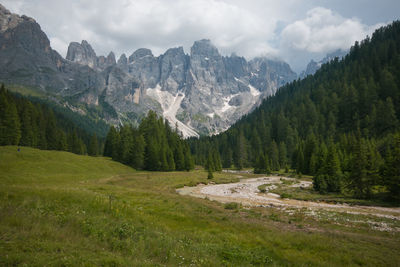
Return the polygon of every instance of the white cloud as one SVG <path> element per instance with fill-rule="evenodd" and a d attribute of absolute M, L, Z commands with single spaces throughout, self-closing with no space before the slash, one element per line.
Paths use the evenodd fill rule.
<path fill-rule="evenodd" d="M 350 1 L 346 0 L 324 1 L 327 8 L 315 7 L 319 0 L 287 0 L 283 1 L 269 0 L 147 0 L 120 0 L 116 1 L 104 0 L 3 0 L 2 3 L 13 12 L 30 16 L 36 19 L 50 39 L 52 47 L 62 55 L 66 55 L 68 44 L 72 41 L 87 40 L 93 47 L 98 55 L 106 55 L 112 50 L 118 55 L 122 53 L 130 54 L 137 49 L 143 47 L 150 48 L 156 56 L 172 47 L 183 46 L 187 53 L 194 41 L 205 38 L 210 39 L 225 56 L 233 52 L 248 58 L 260 55 L 269 55 L 283 58 L 298 72 L 306 65 L 310 59 L 339 48 L 348 48 L 357 40 L 361 40 L 376 27 L 363 24 L 360 19 L 343 17 L 332 10 L 338 10 L 352 14 L 346 6 L 352 6 L 356 16 L 360 10 L 366 9 L 368 14 L 378 14 L 375 10 L 384 10 L 383 14 L 392 10 L 398 1 L 383 4 L 370 0 L 370 4 L 361 5 L 359 0 Z"/>
<path fill-rule="evenodd" d="M 282 32 L 282 44 L 288 48 L 291 49 L 316 53 L 326 53 L 340 48 L 343 49 L 348 49 L 357 40 L 361 40 L 372 33 L 374 29 L 382 25 L 376 25 L 370 26 L 363 24 L 356 18 L 347 19 L 329 9 L 320 7 L 316 7 L 307 12 L 306 18 L 302 20 L 298 20 L 286 26 Z"/>
<path fill-rule="evenodd" d="M 270 45 L 269 41 L 275 38 L 274 34 L 276 19 L 271 16 L 259 16 L 239 4 L 228 1 L 206 0 L 176 0 L 172 1 L 154 0 L 127 0 L 115 2 L 106 0 L 67 1 L 41 0 L 5 0 L 6 7 L 11 8 L 14 12 L 25 13 L 37 19 L 52 42 L 52 46 L 62 54 L 66 54 L 67 44 L 72 41 L 80 41 L 84 39 L 90 43 L 98 54 L 107 54 L 111 49 L 118 54 L 123 52 L 132 53 L 136 48 L 145 47 L 152 49 L 155 54 L 163 53 L 166 49 L 176 46 L 183 46 L 187 52 L 194 41 L 205 38 L 210 39 L 224 54 L 235 53 L 249 57 L 255 56 L 261 53 L 274 53 L 275 49 Z"/>

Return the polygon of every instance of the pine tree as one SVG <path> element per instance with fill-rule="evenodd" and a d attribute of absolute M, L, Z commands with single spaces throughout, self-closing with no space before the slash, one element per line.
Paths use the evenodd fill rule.
<path fill-rule="evenodd" d="M 80 138 L 78 136 L 77 131 L 75 128 L 70 135 L 69 142 L 71 143 L 68 145 L 70 149 L 70 152 L 77 154 L 84 154 L 86 149 L 85 145 L 84 144 Z"/>
<path fill-rule="evenodd" d="M 64 131 L 62 131 L 60 130 L 58 134 L 59 135 L 58 142 L 58 146 L 57 150 L 66 151 L 68 151 L 68 145 L 67 136 Z"/>
<path fill-rule="evenodd" d="M 20 121 L 18 115 L 16 106 L 12 98 L 7 99 L 6 93 L 2 93 L 4 94 L 0 96 L 0 111 L 3 112 L 0 116 L 0 145 L 15 145 L 19 144 L 19 141 L 21 137 Z"/>
<path fill-rule="evenodd" d="M 310 164 L 311 158 L 314 153 L 316 149 L 317 141 L 315 136 L 313 132 L 311 131 L 310 131 L 305 142 L 304 155 L 304 163 L 302 169 L 302 173 L 305 174 L 310 174 Z"/>
<path fill-rule="evenodd" d="M 99 148 L 98 150 L 98 140 L 96 134 L 97 133 L 93 133 L 95 134 L 91 137 L 88 149 L 88 155 L 93 156 L 98 156 L 99 153 L 98 152 Z"/>
<path fill-rule="evenodd" d="M 296 156 L 295 164 L 295 168 L 297 173 L 301 173 L 302 172 L 304 168 L 303 169 L 304 163 L 304 157 L 303 148 L 302 144 L 299 144 L 295 154 Z"/>
<path fill-rule="evenodd" d="M 156 171 L 160 170 L 161 164 L 159 154 L 159 149 L 156 142 L 151 142 L 151 139 L 150 142 L 148 142 L 146 146 L 145 157 L 145 166 L 146 170 Z"/>
<path fill-rule="evenodd" d="M 242 131 L 241 131 L 239 135 L 237 149 L 237 158 L 236 167 L 240 170 L 244 168 L 247 164 L 247 142 Z"/>
<path fill-rule="evenodd" d="M 393 132 L 399 125 L 398 119 L 397 119 L 393 103 L 391 97 L 387 98 L 385 102 L 381 101 L 378 102 L 377 113 L 377 115 L 375 123 L 375 127 L 378 134 L 378 135 L 382 135 L 391 132 Z"/>
<path fill-rule="evenodd" d="M 108 157 L 112 157 L 113 147 L 115 143 L 116 133 L 116 128 L 115 130 L 114 126 L 111 126 L 108 132 L 105 143 L 104 147 L 104 151 L 103 155 Z"/>
<path fill-rule="evenodd" d="M 286 167 L 287 163 L 287 151 L 286 146 L 284 142 L 280 142 L 279 147 L 279 165 L 282 167 Z"/>
<path fill-rule="evenodd" d="M 112 146 L 111 151 L 112 151 L 111 156 L 113 160 L 117 161 L 121 158 L 121 154 L 119 150 L 121 142 L 120 132 L 118 131 L 116 131 L 113 137 L 111 145 Z"/>
<path fill-rule="evenodd" d="M 212 154 L 212 158 L 214 165 L 214 170 L 216 171 L 220 171 L 222 170 L 222 166 L 219 152 L 215 149 L 214 148 Z"/>
<path fill-rule="evenodd" d="M 212 172 L 215 171 L 214 161 L 213 158 L 212 153 L 213 152 L 209 151 L 207 159 L 205 166 L 205 167 L 207 170 Z"/>
<path fill-rule="evenodd" d="M 194 169 L 194 162 L 191 155 L 189 146 L 186 143 L 185 145 L 184 155 L 185 159 L 185 169 L 186 171 L 190 171 L 190 170 Z M 221 163 L 219 157 L 218 157 L 217 167 L 218 166 L 219 166 L 219 170 L 221 170 Z M 217 155 L 219 156 L 219 154 Z"/>
<path fill-rule="evenodd" d="M 214 179 L 212 178 L 214 177 L 212 172 L 209 168 L 208 173 L 208 177 L 206 178 L 210 179 Z"/>
<path fill-rule="evenodd" d="M 117 147 L 118 153 L 117 160 L 125 164 L 128 164 L 130 160 L 130 152 L 133 145 L 133 138 L 131 128 L 128 126 L 124 126 L 120 128 L 119 134 L 120 138 L 119 143 Z"/>
<path fill-rule="evenodd" d="M 134 135 L 133 145 L 130 152 L 130 165 L 136 169 L 140 169 L 144 168 L 144 160 L 145 150 L 146 144 L 143 135 L 138 132 L 137 131 Z"/>
<path fill-rule="evenodd" d="M 33 146 L 35 145 L 35 141 L 34 126 L 33 127 L 34 122 L 33 117 L 34 115 L 33 106 L 32 104 L 28 102 L 28 103 L 24 105 L 23 110 L 21 116 L 21 134 L 20 145 L 23 146 Z"/>
<path fill-rule="evenodd" d="M 8 145 L 9 143 L 7 136 L 8 129 L 6 119 L 6 110 L 8 110 L 8 102 L 5 89 L 4 86 L 4 84 L 3 83 L 0 89 L 0 145 Z"/>
<path fill-rule="evenodd" d="M 160 161 L 161 167 L 160 165 L 160 170 L 165 171 L 170 171 L 169 165 L 167 159 L 167 148 L 166 146 L 162 146 L 161 148 L 160 155 Z"/>
<path fill-rule="evenodd" d="M 176 170 L 183 171 L 181 170 L 185 170 L 185 159 L 183 150 L 182 146 L 183 145 L 179 142 L 174 154 L 174 158 L 175 162 Z"/>
<path fill-rule="evenodd" d="M 233 163 L 233 154 L 232 149 L 228 148 L 227 147 L 226 153 L 221 154 L 223 155 L 223 167 L 226 168 L 231 168 Z"/>
<path fill-rule="evenodd" d="M 392 147 L 388 151 L 385 159 L 385 163 L 383 169 L 383 175 L 384 183 L 387 187 L 391 194 L 391 197 L 397 200 L 400 200 L 400 133 L 397 133 L 393 139 Z"/>
<path fill-rule="evenodd" d="M 264 154 L 260 152 L 259 156 L 257 157 L 256 162 L 254 169 L 254 173 L 257 174 L 267 173 L 266 172 L 267 170 L 266 165 L 267 163 Z"/>
<path fill-rule="evenodd" d="M 349 186 L 355 193 L 356 197 L 363 197 L 365 193 L 365 189 L 368 177 L 367 176 L 367 168 L 366 170 L 367 162 L 367 149 L 364 140 L 362 140 L 360 136 L 360 132 L 358 132 L 357 141 L 351 166 L 352 166 L 351 172 L 349 178 Z"/>
<path fill-rule="evenodd" d="M 47 148 L 45 149 L 53 150 L 57 150 L 59 142 L 58 138 L 58 134 L 55 116 L 52 110 L 47 110 L 46 113 L 46 133 Z"/>
<path fill-rule="evenodd" d="M 167 153 L 167 161 L 169 170 L 173 171 L 174 170 L 176 169 L 174 158 L 172 150 L 168 148 Z M 186 156 L 185 158 L 185 168 L 186 166 Z"/>
<path fill-rule="evenodd" d="M 326 162 L 324 167 L 325 173 L 327 177 L 326 184 L 327 182 L 327 190 L 330 192 L 340 192 L 341 190 L 341 186 L 342 180 L 341 182 L 342 175 L 338 155 L 335 144 L 331 141 L 330 145 L 329 145 L 327 157 Z"/>
<path fill-rule="evenodd" d="M 46 121 L 43 114 L 43 111 L 41 110 L 38 116 L 38 148 L 41 149 L 47 149 L 46 127 Z M 70 142 L 69 145 L 69 151 L 72 152 L 72 142 Z M 72 138 L 72 135 L 71 136 Z"/>
<path fill-rule="evenodd" d="M 273 141 L 270 146 L 269 153 L 269 157 L 271 164 L 271 169 L 275 171 L 279 171 L 280 167 L 279 160 L 279 152 L 278 147 L 275 141 Z"/>

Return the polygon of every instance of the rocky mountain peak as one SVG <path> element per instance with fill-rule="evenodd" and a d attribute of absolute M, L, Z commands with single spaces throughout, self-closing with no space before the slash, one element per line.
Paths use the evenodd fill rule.
<path fill-rule="evenodd" d="M 76 42 L 71 42 L 68 48 L 66 59 L 80 64 L 82 65 L 86 65 L 92 68 L 98 67 L 97 66 L 97 57 L 95 52 L 91 46 L 86 40 L 82 40 L 81 44 L 80 44 Z"/>
<path fill-rule="evenodd" d="M 185 55 L 183 48 L 184 47 L 174 47 L 176 48 L 171 48 L 167 50 L 164 54 L 164 56 L 172 56 L 181 55 Z"/>
<path fill-rule="evenodd" d="M 20 16 L 12 13 L 2 5 L 0 3 L 0 32 L 2 33 L 9 29 L 10 29 L 14 28 L 25 20 L 29 20 L 33 22 L 35 22 L 34 20 L 28 17 L 24 16 Z"/>
<path fill-rule="evenodd" d="M 115 65 L 116 63 L 115 54 L 111 51 L 107 57 L 106 62 L 107 65 Z"/>
<path fill-rule="evenodd" d="M 0 3 L 0 32 L 2 33 L 17 26 L 21 23 L 25 21 L 27 21 L 35 23 L 35 20 L 31 18 L 24 15 L 20 16 L 16 14 L 12 13 L 2 5 Z"/>
<path fill-rule="evenodd" d="M 201 39 L 203 40 L 195 41 L 192 47 L 191 48 L 191 57 L 195 56 L 214 57 L 220 57 L 220 55 L 217 48 L 213 45 L 211 41 L 207 39 Z"/>
<path fill-rule="evenodd" d="M 132 54 L 129 58 L 129 63 L 131 63 L 137 60 L 148 56 L 149 57 L 154 57 L 151 50 L 146 48 L 141 48 L 139 49 L 138 49 L 134 52 Z"/>
<path fill-rule="evenodd" d="M 125 54 L 122 54 L 118 60 L 117 64 L 120 65 L 126 65 L 128 62 L 128 60 Z"/>
<path fill-rule="evenodd" d="M 275 93 L 276 89 L 291 81 L 295 80 L 297 78 L 297 74 L 291 70 L 290 66 L 285 62 L 277 60 L 273 60 L 266 57 L 257 57 L 249 61 L 249 70 L 251 75 L 250 82 L 254 87 L 258 88 L 262 91 L 267 92 L 267 95 L 271 95 Z"/>
<path fill-rule="evenodd" d="M 341 58 L 345 57 L 348 52 L 348 51 L 340 49 L 337 50 L 331 53 L 328 53 L 324 58 L 317 62 L 312 59 L 308 64 L 306 67 L 306 70 L 302 71 L 300 75 L 300 78 L 304 78 L 308 76 L 309 75 L 313 75 L 322 65 L 323 64 L 327 63 L 332 60 L 336 58 L 343 59 Z"/>

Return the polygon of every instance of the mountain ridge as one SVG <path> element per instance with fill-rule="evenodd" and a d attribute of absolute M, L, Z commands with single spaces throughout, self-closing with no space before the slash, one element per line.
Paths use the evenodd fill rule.
<path fill-rule="evenodd" d="M 41 91 L 57 95 L 69 100 L 68 106 L 82 103 L 103 109 L 115 109 L 103 118 L 111 124 L 136 123 L 150 110 L 154 110 L 179 128 L 185 137 L 214 134 L 225 130 L 242 116 L 254 109 L 264 98 L 275 93 L 279 87 L 298 78 L 288 64 L 261 57 L 250 60 L 234 55 L 223 57 L 209 39 L 195 41 L 189 54 L 185 54 L 182 47 L 171 48 L 156 58 L 148 48 L 137 49 L 128 57 L 123 53 L 117 61 L 113 52 L 106 56 L 98 56 L 88 41 L 71 42 L 65 59 L 52 49 L 49 40 L 36 21 L 27 17 L 13 14 L 1 5 L 0 10 L 1 29 L 0 36 L 0 81 L 10 84 L 29 85 Z"/>

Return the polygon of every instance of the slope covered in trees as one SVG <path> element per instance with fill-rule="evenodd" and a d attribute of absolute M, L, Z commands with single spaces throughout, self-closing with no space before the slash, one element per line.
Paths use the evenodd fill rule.
<path fill-rule="evenodd" d="M 302 80 L 295 81 L 283 87 L 273 96 L 268 98 L 252 113 L 244 117 L 226 132 L 216 136 L 190 140 L 191 148 L 197 164 L 205 164 L 210 148 L 217 148 L 220 154 L 223 167 L 254 167 L 257 172 L 273 171 L 290 166 L 300 173 L 314 175 L 314 189 L 324 192 L 350 192 L 359 197 L 370 197 L 374 188 L 391 191 L 393 197 L 399 198 L 400 168 L 396 163 L 400 158 L 399 152 L 400 136 L 400 22 L 396 21 L 375 31 L 372 37 L 356 43 L 351 49 L 349 54 L 341 61 L 337 59 L 323 65 L 317 73 Z"/>
<path fill-rule="evenodd" d="M 188 143 L 178 135 L 177 130 L 173 131 L 166 120 L 165 121 L 154 112 L 150 111 L 147 116 L 141 122 L 138 128 L 130 126 L 122 126 L 118 129 L 111 127 L 106 138 L 104 150 L 104 155 L 112 157 L 112 159 L 134 167 L 136 169 L 143 169 L 153 171 L 159 171 L 190 170 L 194 168 L 194 164 Z"/>
<path fill-rule="evenodd" d="M 11 93 L 5 89 L 3 84 L 0 89 L 0 145 L 15 145 L 26 146 L 48 150 L 60 150 L 69 151 L 78 154 L 86 154 L 95 155 L 99 154 L 100 147 L 96 135 L 91 136 L 85 131 L 76 127 L 74 123 L 65 117 L 64 114 L 54 111 L 46 105 L 39 103 L 34 103 L 27 99 Z M 89 147 L 89 140 L 92 140 Z"/>

